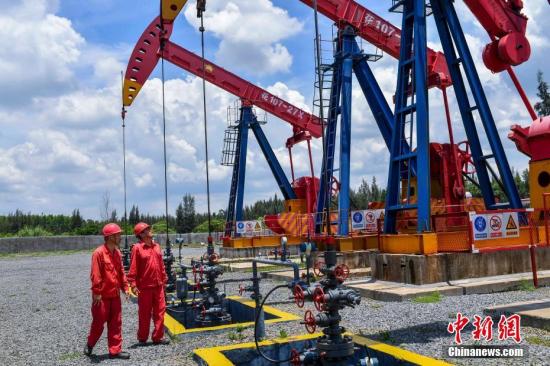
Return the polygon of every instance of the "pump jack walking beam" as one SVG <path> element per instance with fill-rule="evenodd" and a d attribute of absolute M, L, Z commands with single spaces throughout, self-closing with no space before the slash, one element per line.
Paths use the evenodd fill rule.
<path fill-rule="evenodd" d="M 202 69 L 202 58 L 169 40 L 173 27 L 173 21 L 180 12 L 173 12 L 168 16 L 163 12 L 164 17 L 158 17 L 146 28 L 135 47 L 128 65 L 124 82 L 124 106 L 131 105 L 160 59 L 162 58 L 201 78 L 205 75 L 207 81 L 241 98 L 242 105 L 239 123 L 237 151 L 235 158 L 227 212 L 226 231 L 230 233 L 234 221 L 242 220 L 242 216 L 248 134 L 248 129 L 252 130 L 257 140 L 282 194 L 285 199 L 295 199 L 296 195 L 252 110 L 252 105 L 262 108 L 292 125 L 294 135 L 286 141 L 289 151 L 294 144 L 321 136 L 321 124 L 317 117 L 306 112 L 216 65 L 209 61 L 205 63 L 205 74 Z M 168 9 L 172 4 L 165 4 L 163 9 Z"/>
<path fill-rule="evenodd" d="M 202 59 L 198 56 L 169 40 L 173 27 L 173 23 L 164 23 L 164 35 L 161 35 L 162 29 L 160 17 L 157 17 L 146 29 L 140 38 L 131 56 L 125 76 L 124 85 L 124 106 L 130 106 L 154 69 L 161 57 L 170 62 L 199 77 L 203 77 Z M 206 80 L 230 93 L 235 95 L 297 127 L 310 133 L 312 137 L 317 138 L 321 137 L 321 123 L 317 117 L 284 101 L 265 90 L 212 63 L 207 61 L 205 67 Z"/>

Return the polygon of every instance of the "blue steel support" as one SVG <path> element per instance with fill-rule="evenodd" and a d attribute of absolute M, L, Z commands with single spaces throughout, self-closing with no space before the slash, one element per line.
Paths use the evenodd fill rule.
<path fill-rule="evenodd" d="M 366 57 L 363 57 L 355 62 L 353 68 L 356 77 L 366 99 L 380 131 L 388 149 L 389 150 L 391 146 L 391 138 L 393 130 L 394 116 L 373 73 L 368 64 Z M 354 54 L 360 54 L 360 49 L 355 40 L 354 43 Z"/>
<path fill-rule="evenodd" d="M 296 199 L 296 195 L 293 189 L 277 159 L 262 129 L 254 116 L 254 122 L 250 125 L 255 136 L 278 185 L 285 200 L 292 199 Z"/>
<path fill-rule="evenodd" d="M 425 0 L 405 0 L 401 2 L 403 10 L 401 42 L 394 119 L 394 128 L 391 142 L 390 163 L 388 178 L 384 227 L 385 233 L 395 233 L 397 228 L 396 221 L 398 211 L 416 209 L 418 219 L 417 232 L 430 231 L 431 212 L 430 191 L 428 102 L 427 94 L 426 39 L 426 23 Z M 417 203 L 410 202 L 411 190 L 412 167 L 415 162 L 417 170 Z M 416 134 L 416 150 L 412 152 L 406 152 L 407 143 L 412 142 L 414 130 Z M 401 178 L 405 178 L 402 184 L 406 184 L 403 191 L 405 203 L 402 202 L 400 183 Z M 406 126 L 408 126 L 408 136 L 404 135 Z M 416 123 L 416 131 L 414 129 Z"/>
<path fill-rule="evenodd" d="M 352 75 L 354 59 L 354 55 L 353 51 L 355 42 L 355 34 L 351 28 L 347 27 L 343 33 L 343 45 L 342 49 L 343 53 L 342 69 L 341 114 L 340 145 L 340 177 L 340 189 L 338 198 L 339 216 L 338 235 L 345 236 L 349 235 L 348 219 L 350 203 L 349 202 L 350 178 L 350 162 L 351 140 L 352 79 Z"/>
<path fill-rule="evenodd" d="M 389 152 L 391 149 L 391 137 L 393 132 L 394 116 L 372 71 L 368 63 L 367 57 L 363 56 L 354 62 L 354 72 L 357 79 L 373 115 Z M 408 144 L 404 141 L 403 148 L 403 153 L 406 154 L 410 152 Z M 354 50 L 355 55 L 361 54 L 361 50 L 355 41 Z M 416 162 L 412 160 L 411 165 L 413 175 L 416 175 Z"/>
<path fill-rule="evenodd" d="M 438 0 L 434 0 L 437 10 L 437 23 L 441 38 L 447 38 L 445 44 L 442 43 L 447 60 L 449 58 L 446 52 L 452 48 L 451 35 L 455 41 L 454 45 L 458 51 L 461 59 L 454 59 L 454 64 L 462 63 L 473 96 L 476 103 L 475 107 L 470 107 L 470 114 L 473 109 L 478 110 L 486 134 L 507 196 L 511 208 L 521 208 L 522 204 L 508 161 L 505 155 L 503 147 L 478 74 L 458 18 L 452 2 Z M 494 197 L 490 183 L 486 182 L 487 178 L 483 178 L 483 184 L 478 174 L 486 205 L 490 209 L 494 204 Z M 476 166 L 486 165 L 488 157 L 479 154 L 473 158 Z M 466 106 L 468 102 L 464 101 L 462 107 Z M 474 130 L 469 132 L 471 134 L 478 133 Z M 483 166 L 482 171 L 488 169 Z M 454 84 L 454 75 L 452 75 Z"/>
<path fill-rule="evenodd" d="M 247 154 L 248 132 L 251 124 L 256 120 L 251 106 L 243 106 L 241 109 L 241 118 L 239 126 L 239 137 L 240 141 L 239 146 L 239 154 L 237 190 L 235 216 L 235 221 L 242 221 L 243 217 L 243 210 L 244 190 L 245 184 L 246 162 Z"/>
<path fill-rule="evenodd" d="M 429 118 L 428 99 L 427 76 L 427 45 L 426 22 L 426 5 L 425 0 L 414 0 L 414 10 L 415 14 L 414 31 L 414 47 L 415 67 L 413 80 L 414 94 L 416 98 L 416 110 L 417 156 L 416 160 L 417 168 L 417 195 L 418 199 L 417 220 L 417 232 L 421 232 L 430 231 L 431 221 L 431 202 L 429 140 Z"/>

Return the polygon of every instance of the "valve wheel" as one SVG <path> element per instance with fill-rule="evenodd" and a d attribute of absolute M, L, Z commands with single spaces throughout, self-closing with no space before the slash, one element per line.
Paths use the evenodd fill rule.
<path fill-rule="evenodd" d="M 316 321 L 314 316 L 311 310 L 307 310 L 305 313 L 304 318 L 304 324 L 307 331 L 307 332 L 311 334 L 315 332 L 316 328 Z"/>
<path fill-rule="evenodd" d="M 239 291 L 238 289 L 239 296 L 243 296 L 242 295 L 245 290 L 245 288 L 241 285 L 243 284 L 239 284 Z"/>
<path fill-rule="evenodd" d="M 316 277 L 321 277 L 324 275 L 322 271 L 321 272 L 321 268 L 324 264 L 324 262 L 320 261 L 316 261 L 314 265 L 313 271 Z"/>
<path fill-rule="evenodd" d="M 220 257 L 220 255 L 216 253 L 214 253 L 210 255 L 209 260 L 214 263 L 217 263 L 219 261 Z"/>
<path fill-rule="evenodd" d="M 292 366 L 301 366 L 302 364 L 301 360 L 300 359 L 300 354 L 297 350 L 293 348 L 291 351 L 290 356 L 290 361 L 289 361 Z"/>
<path fill-rule="evenodd" d="M 202 305 L 201 315 L 203 319 L 204 318 L 206 317 L 206 310 L 205 305 Z"/>
<path fill-rule="evenodd" d="M 335 276 L 339 282 L 343 282 L 349 277 L 350 271 L 349 267 L 348 266 L 344 264 L 340 264 L 335 268 L 334 273 Z"/>
<path fill-rule="evenodd" d="M 300 308 L 304 308 L 305 298 L 304 292 L 301 286 L 297 284 L 295 286 L 293 291 L 295 304 Z"/>
<path fill-rule="evenodd" d="M 464 159 L 463 174 L 475 174 L 476 170 L 475 165 L 470 152 L 470 146 L 469 142 L 466 140 L 457 144 L 458 150 L 459 148 L 459 153 Z M 464 144 L 464 150 L 463 150 L 459 147 Z"/>
<path fill-rule="evenodd" d="M 320 312 L 324 310 L 325 302 L 325 295 L 323 289 L 320 287 L 316 287 L 313 293 L 313 302 L 315 306 L 316 309 Z"/>

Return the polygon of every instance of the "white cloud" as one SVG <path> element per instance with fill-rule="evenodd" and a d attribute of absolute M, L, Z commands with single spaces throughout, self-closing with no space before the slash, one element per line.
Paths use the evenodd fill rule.
<path fill-rule="evenodd" d="M 229 1 L 213 0 L 208 3 L 208 10 L 205 14 L 205 28 L 221 40 L 216 56 L 217 60 L 223 65 L 238 70 L 244 70 L 256 75 L 267 75 L 279 72 L 288 72 L 292 63 L 292 56 L 281 42 L 301 32 L 304 24 L 297 19 L 290 17 L 287 11 L 273 5 L 272 0 L 260 0 L 256 1 L 238 0 Z M 185 10 L 185 15 L 188 22 L 198 29 L 199 22 L 196 16 L 195 3 L 190 3 Z"/>
<path fill-rule="evenodd" d="M 53 7 L 52 3 L 44 0 L 30 1 L 21 2 L 20 6 L 14 5 L 0 15 L 0 38 L 11 41 L 0 49 L 0 72 L 2 76 L 0 80 L 0 102 L 3 107 L 10 107 L 30 102 L 33 96 L 48 95 L 58 95 L 72 86 L 74 73 L 71 68 L 78 60 L 85 40 L 72 27 L 70 20 L 46 12 Z"/>

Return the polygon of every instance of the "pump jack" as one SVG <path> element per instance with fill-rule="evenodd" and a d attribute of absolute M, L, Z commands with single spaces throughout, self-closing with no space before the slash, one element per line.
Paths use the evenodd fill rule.
<path fill-rule="evenodd" d="M 433 51 L 426 47 L 423 64 L 426 69 L 424 88 L 436 86 L 443 92 L 450 138 L 450 145 L 430 143 L 423 126 L 417 133 L 423 141 L 412 150 L 406 139 L 398 139 L 396 147 L 392 147 L 392 139 L 400 134 L 399 129 L 394 131 L 397 119 L 415 112 L 416 107 L 404 106 L 396 109 L 396 115 L 391 114 L 374 78 L 365 78 L 371 73 L 365 60 L 376 58 L 362 54 L 352 39 L 358 35 L 395 58 L 403 59 L 403 38 L 406 34 L 368 9 L 352 0 L 317 0 L 318 11 L 336 22 L 341 35 L 332 66 L 333 77 L 329 105 L 325 149 L 327 156 L 323 161 L 322 180 L 317 203 L 319 208 L 324 207 L 325 193 L 331 183 L 323 179 L 333 172 L 336 120 L 341 113 L 340 167 L 339 222 L 339 235 L 348 234 L 347 216 L 349 208 L 349 196 L 347 192 L 349 179 L 349 123 L 351 107 L 350 81 L 353 68 L 393 159 L 391 165 L 401 167 L 392 169 L 385 217 L 390 217 L 384 231 L 395 232 L 396 211 L 418 211 L 417 230 L 421 232 L 430 229 L 430 202 L 436 192 L 442 190 L 446 205 L 460 206 L 464 195 L 463 176 L 476 171 L 486 207 L 493 208 L 504 205 L 496 204 L 489 179 L 489 173 L 500 182 L 508 196 L 511 207 L 518 208 L 521 204 L 517 190 L 510 181 L 511 173 L 506 159 L 480 84 L 473 65 L 467 68 L 467 75 L 476 100 L 493 153 L 485 156 L 481 153 L 477 132 L 470 127 L 471 113 L 478 108 L 459 104 L 469 142 L 454 144 L 447 104 L 446 88 L 454 84 L 455 79 L 460 85 L 454 85 L 460 95 L 464 84 L 453 63 L 450 71 L 448 65 L 449 55 Z M 492 41 L 484 51 L 484 63 L 493 71 L 507 70 L 532 117 L 533 112 L 511 68 L 527 60 L 530 52 L 525 33 L 526 18 L 521 12 L 521 2 L 500 0 L 494 3 L 495 10 L 491 14 L 488 2 L 480 1 L 481 6 L 475 7 L 478 1 L 466 0 L 467 5 L 488 31 Z M 410 84 L 397 91 L 395 98 L 398 103 L 401 94 L 411 95 L 414 91 Z M 494 157 L 502 182 L 486 160 Z M 429 190 L 430 180 L 435 181 L 442 189 Z M 470 63 L 459 58 L 451 58 L 451 62 Z M 313 0 L 300 0 L 307 5 L 313 7 Z M 513 49 L 515 38 L 521 47 Z M 317 222 L 317 233 L 321 230 L 319 216 Z M 422 175 L 422 185 L 417 180 L 417 175 Z M 424 154 L 420 160 L 414 157 L 419 153 Z M 454 36 L 462 32 L 453 28 Z M 494 52 L 499 46 L 503 52 Z M 407 203 L 399 204 L 404 197 Z M 464 143 L 465 149 L 458 148 Z M 475 170 L 467 169 L 475 165 Z"/>

